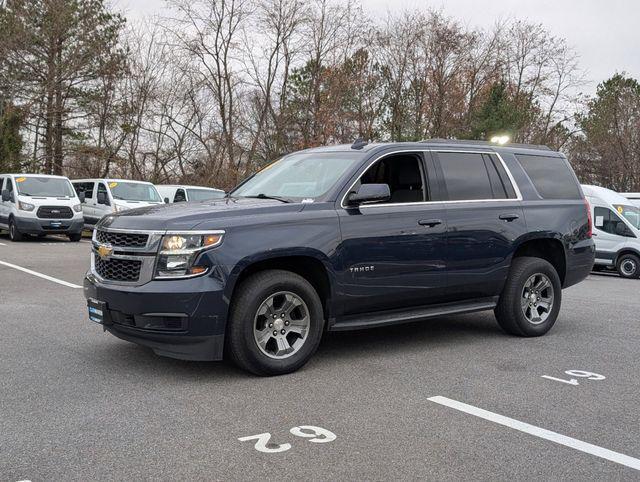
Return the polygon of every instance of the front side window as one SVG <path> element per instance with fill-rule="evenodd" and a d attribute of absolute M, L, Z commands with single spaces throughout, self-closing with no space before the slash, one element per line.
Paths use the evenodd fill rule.
<path fill-rule="evenodd" d="M 90 199 L 88 198 L 93 198 L 94 182 L 82 182 L 80 183 L 73 183 L 74 188 L 77 194 L 83 193 L 85 194 L 85 198 Z"/>
<path fill-rule="evenodd" d="M 207 189 L 194 189 L 192 188 L 187 190 L 188 197 L 190 201 L 200 201 L 223 198 L 226 192 Z"/>
<path fill-rule="evenodd" d="M 246 181 L 229 194 L 233 197 L 259 197 L 268 196 L 284 198 L 292 200 L 314 199 L 326 195 L 346 172 L 362 159 L 362 153 L 340 152 L 300 152 L 285 157 L 267 166 Z"/>
<path fill-rule="evenodd" d="M 368 168 L 362 176 L 360 180 L 360 184 L 386 184 L 390 187 L 391 198 L 384 203 L 399 203 L 420 202 L 429 201 L 422 174 L 421 159 L 417 154 L 406 154 L 402 153 L 385 157 Z"/>
<path fill-rule="evenodd" d="M 52 178 L 32 176 L 15 177 L 17 193 L 23 196 L 34 197 L 75 197 L 75 192 L 71 184 L 67 179 L 59 178 Z"/>
<path fill-rule="evenodd" d="M 116 200 L 147 202 L 161 202 L 160 196 L 154 186 L 149 184 L 120 181 L 114 181 L 109 183 L 109 188 L 111 191 L 112 197 Z"/>
<path fill-rule="evenodd" d="M 629 237 L 636 237 L 619 216 L 610 209 L 601 207 L 595 207 L 594 212 L 595 216 L 595 220 L 594 224 L 597 229 L 610 234 Z"/>
<path fill-rule="evenodd" d="M 534 185 L 540 196 L 544 199 L 581 200 L 582 196 L 578 184 L 572 171 L 567 162 L 564 158 L 558 157 L 516 154 L 516 157 Z"/>
<path fill-rule="evenodd" d="M 618 214 L 623 217 L 636 229 L 640 229 L 640 210 L 637 206 L 623 205 L 613 205 L 616 209 Z"/>

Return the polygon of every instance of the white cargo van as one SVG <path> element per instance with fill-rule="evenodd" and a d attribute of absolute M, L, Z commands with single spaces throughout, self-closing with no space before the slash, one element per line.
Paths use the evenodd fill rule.
<path fill-rule="evenodd" d="M 587 199 L 590 204 L 593 221 L 593 235 L 596 245 L 595 269 L 616 269 L 621 276 L 627 278 L 640 278 L 640 209 L 623 196 L 611 190 L 597 186 L 583 185 L 582 188 Z"/>
<path fill-rule="evenodd" d="M 8 230 L 11 241 L 21 241 L 25 235 L 35 235 L 40 237 L 50 234 L 63 234 L 68 236 L 70 240 L 75 242 L 80 241 L 84 222 L 80 198 L 76 194 L 68 178 L 60 176 L 33 174 L 0 174 L 0 189 L 1 193 L 0 208 L 0 229 Z"/>
<path fill-rule="evenodd" d="M 162 199 L 153 184 L 148 182 L 117 179 L 84 179 L 72 181 L 73 186 L 78 194 L 83 193 L 85 198 L 82 207 L 86 227 L 92 227 L 104 216 L 115 212 L 157 204 L 162 204 Z"/>
<path fill-rule="evenodd" d="M 223 198 L 226 194 L 223 190 L 212 188 L 198 186 L 180 185 L 155 185 L 158 191 L 166 203 L 170 203 L 194 201 L 200 201 Z"/>

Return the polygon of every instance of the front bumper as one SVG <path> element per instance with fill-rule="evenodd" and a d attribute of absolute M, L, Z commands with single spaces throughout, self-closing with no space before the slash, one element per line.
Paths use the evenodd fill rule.
<path fill-rule="evenodd" d="M 84 227 L 84 218 L 63 219 L 59 220 L 55 219 L 25 218 L 17 217 L 15 219 L 16 226 L 20 233 L 33 235 L 62 233 L 63 234 L 77 234 L 81 233 Z"/>
<path fill-rule="evenodd" d="M 224 286 L 220 278 L 215 277 L 215 272 L 208 276 L 198 278 L 169 281 L 152 281 L 139 287 L 119 286 L 101 282 L 88 272 L 84 280 L 84 293 L 86 298 L 106 303 L 104 329 L 121 339 L 151 348 L 156 354 L 179 359 L 204 361 L 221 360 L 223 356 L 224 336 L 228 306 L 223 295 Z"/>

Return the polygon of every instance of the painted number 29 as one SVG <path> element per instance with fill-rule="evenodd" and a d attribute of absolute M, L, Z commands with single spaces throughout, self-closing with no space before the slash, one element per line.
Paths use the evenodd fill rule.
<path fill-rule="evenodd" d="M 290 428 L 290 433 L 295 436 L 303 438 L 307 438 L 309 442 L 316 443 L 326 443 L 334 441 L 337 437 L 334 433 L 326 429 L 320 427 L 307 425 L 303 425 Z M 290 443 L 279 444 L 270 443 L 271 433 L 262 433 L 255 435 L 247 436 L 237 439 L 242 442 L 247 441 L 256 440 L 254 447 L 257 451 L 265 453 L 277 453 L 287 451 L 293 447 Z"/>
<path fill-rule="evenodd" d="M 603 380 L 607 377 L 596 373 L 586 371 L 578 370 L 568 370 L 564 373 L 572 377 L 585 378 L 588 380 Z M 568 380 L 545 375 L 543 375 L 542 378 L 560 382 L 571 385 L 579 385 L 577 378 L 572 378 Z"/>

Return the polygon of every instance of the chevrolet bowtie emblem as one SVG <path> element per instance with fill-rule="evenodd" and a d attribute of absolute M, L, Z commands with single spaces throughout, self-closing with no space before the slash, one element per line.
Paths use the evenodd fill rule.
<path fill-rule="evenodd" d="M 108 259 L 113 253 L 113 247 L 112 247 L 108 245 L 101 245 L 97 247 L 97 252 L 101 259 Z"/>

